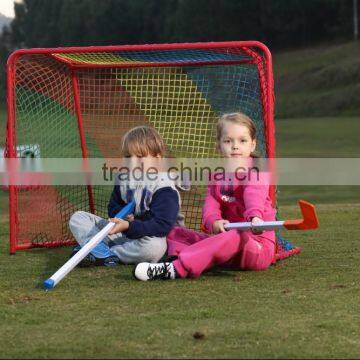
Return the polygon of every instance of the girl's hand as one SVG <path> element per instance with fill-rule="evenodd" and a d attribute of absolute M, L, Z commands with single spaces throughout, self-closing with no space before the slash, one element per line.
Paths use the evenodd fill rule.
<path fill-rule="evenodd" d="M 115 225 L 111 230 L 109 233 L 109 235 L 111 235 L 125 231 L 129 228 L 129 222 L 125 220 L 116 218 L 110 218 L 109 221 L 115 223 Z"/>
<path fill-rule="evenodd" d="M 251 220 L 252 227 L 253 226 L 255 226 L 263 223 L 264 222 L 261 218 L 257 217 L 253 217 Z M 258 235 L 262 234 L 264 232 L 261 230 L 257 230 L 253 229 L 251 230 L 253 234 Z"/>
<path fill-rule="evenodd" d="M 223 232 L 227 232 L 226 231 L 224 227 L 225 223 L 226 224 L 230 222 L 227 220 L 222 219 L 220 220 L 216 220 L 213 224 L 213 233 L 216 234 Z"/>
<path fill-rule="evenodd" d="M 130 214 L 126 216 L 125 219 L 126 221 L 130 222 L 134 221 L 134 215 L 132 214 Z"/>

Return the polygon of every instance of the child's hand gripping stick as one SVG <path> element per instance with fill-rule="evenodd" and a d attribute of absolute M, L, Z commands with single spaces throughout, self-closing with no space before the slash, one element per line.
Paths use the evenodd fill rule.
<path fill-rule="evenodd" d="M 241 231 L 252 230 L 260 230 L 258 231 L 271 230 L 283 229 L 294 230 L 307 230 L 314 229 L 318 228 L 319 224 L 314 205 L 303 200 L 299 200 L 299 205 L 302 213 L 303 219 L 290 220 L 280 221 L 265 221 L 262 223 L 255 226 L 252 225 L 251 222 L 246 222 L 230 223 L 223 225 L 226 230 L 236 229 Z"/>
<path fill-rule="evenodd" d="M 107 236 L 111 230 L 115 226 L 115 222 L 110 222 L 87 243 L 72 257 L 58 270 L 48 279 L 43 283 L 45 289 L 52 289 L 81 261 Z M 121 219 L 134 212 L 135 203 L 131 202 L 121 209 L 114 217 Z"/>

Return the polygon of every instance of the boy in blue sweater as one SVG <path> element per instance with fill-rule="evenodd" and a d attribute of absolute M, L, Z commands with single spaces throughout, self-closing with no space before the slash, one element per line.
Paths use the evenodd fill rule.
<path fill-rule="evenodd" d="M 180 196 L 174 182 L 158 173 L 156 180 L 136 181 L 123 174 L 119 174 L 109 201 L 108 208 L 109 221 L 116 223 L 109 235 L 81 262 L 79 266 L 98 265 L 112 266 L 119 263 L 128 264 L 136 264 L 142 262 L 158 262 L 167 251 L 166 236 L 175 224 L 179 224 L 183 217 L 179 214 L 180 204 Z M 156 169 L 156 161 L 164 157 L 165 149 L 163 140 L 155 129 L 147 126 L 138 126 L 127 132 L 124 136 L 122 144 L 122 157 L 130 158 L 130 162 L 142 162 L 149 168 L 150 162 L 152 167 Z M 82 211 L 78 211 L 71 216 L 69 224 L 70 229 L 80 246 L 84 245 L 109 222 L 96 215 Z M 135 200 L 135 212 L 124 219 L 113 218 L 126 204 Z M 74 249 L 74 254 L 80 247 Z"/>

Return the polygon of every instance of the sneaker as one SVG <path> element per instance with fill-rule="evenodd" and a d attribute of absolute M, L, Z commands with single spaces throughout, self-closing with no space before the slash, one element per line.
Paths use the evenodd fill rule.
<path fill-rule="evenodd" d="M 95 256 L 91 251 L 83 260 L 82 259 L 78 265 L 80 267 L 101 266 L 105 266 L 110 267 L 118 265 L 120 262 L 120 260 L 116 255 L 112 255 L 110 252 L 107 257 L 100 257 L 102 258 Z M 74 256 L 81 248 L 79 245 L 73 248 L 72 252 L 70 257 Z"/>
<path fill-rule="evenodd" d="M 77 265 L 80 267 L 101 266 L 111 267 L 120 264 L 120 259 L 116 256 L 111 256 L 104 258 L 98 258 L 94 256 L 94 255 L 90 253 Z"/>
<path fill-rule="evenodd" d="M 172 262 L 154 263 L 143 262 L 138 264 L 134 269 L 134 277 L 139 280 L 143 281 L 156 280 L 161 280 L 176 279 L 177 275 L 175 268 Z"/>

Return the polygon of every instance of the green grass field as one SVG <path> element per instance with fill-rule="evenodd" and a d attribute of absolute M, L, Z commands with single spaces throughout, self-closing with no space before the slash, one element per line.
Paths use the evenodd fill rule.
<path fill-rule="evenodd" d="M 2 217 L 0 230 L 1 234 L 0 257 L 2 271 L 0 275 L 0 338 L 1 358 L 119 358 L 124 357 L 169 358 L 241 358 L 307 358 L 311 357 L 332 358 L 355 358 L 360 356 L 360 341 L 358 335 L 360 330 L 358 298 L 360 294 L 358 275 L 360 226 L 358 220 L 360 213 L 360 204 L 317 205 L 322 229 L 315 232 L 290 233 L 288 237 L 303 248 L 302 254 L 279 263 L 264 272 L 233 272 L 217 269 L 196 280 L 181 280 L 174 282 L 140 283 L 133 280 L 130 266 L 122 266 L 115 269 L 96 268 L 90 269 L 77 269 L 52 292 L 45 293 L 39 285 L 68 257 L 70 249 L 38 250 L 20 252 L 14 256 L 7 255 L 7 229 L 6 218 Z M 295 206 L 283 206 L 282 211 L 285 218 L 299 215 Z"/>
<path fill-rule="evenodd" d="M 8 256 L 7 194 L 0 191 L 0 268 L 0 358 L 119 358 L 124 357 L 169 358 L 308 358 L 352 358 L 360 356 L 360 329 L 358 300 L 360 293 L 358 277 L 360 225 L 358 221 L 360 214 L 359 187 L 348 188 L 330 187 L 283 187 L 279 194 L 282 218 L 296 218 L 299 214 L 295 201 L 299 198 L 304 198 L 317 204 L 321 227 L 318 231 L 286 233 L 287 237 L 302 248 L 302 254 L 281 262 L 264 272 L 238 272 L 216 269 L 197 280 L 181 280 L 174 282 L 140 283 L 132 280 L 132 266 L 121 266 L 114 269 L 96 268 L 75 270 L 54 291 L 45 293 L 40 284 L 68 258 L 70 248 L 19 252 L 14 256 Z M 278 122 L 278 153 L 282 156 L 311 156 L 310 147 L 314 146 L 315 156 L 333 156 L 335 139 L 341 156 L 354 156 L 360 154 L 354 128 L 359 126 L 356 118 L 282 120 Z"/>
<path fill-rule="evenodd" d="M 322 117 L 318 118 L 302 118 L 278 120 L 276 124 L 277 157 L 314 157 L 343 158 L 360 157 L 360 148 L 358 134 L 360 134 L 360 117 Z M 355 203 L 360 202 L 360 186 L 278 186 L 278 200 L 280 204 L 294 204 L 298 199 L 303 198 L 315 203 Z"/>
<path fill-rule="evenodd" d="M 360 61 L 360 47 L 358 41 L 340 44 L 334 44 L 296 50 L 286 51 L 273 54 L 274 66 L 275 90 L 277 102 L 276 111 L 278 116 L 284 118 L 324 116 L 360 116 L 360 99 L 358 95 L 360 88 L 360 75 L 359 71 Z"/>

